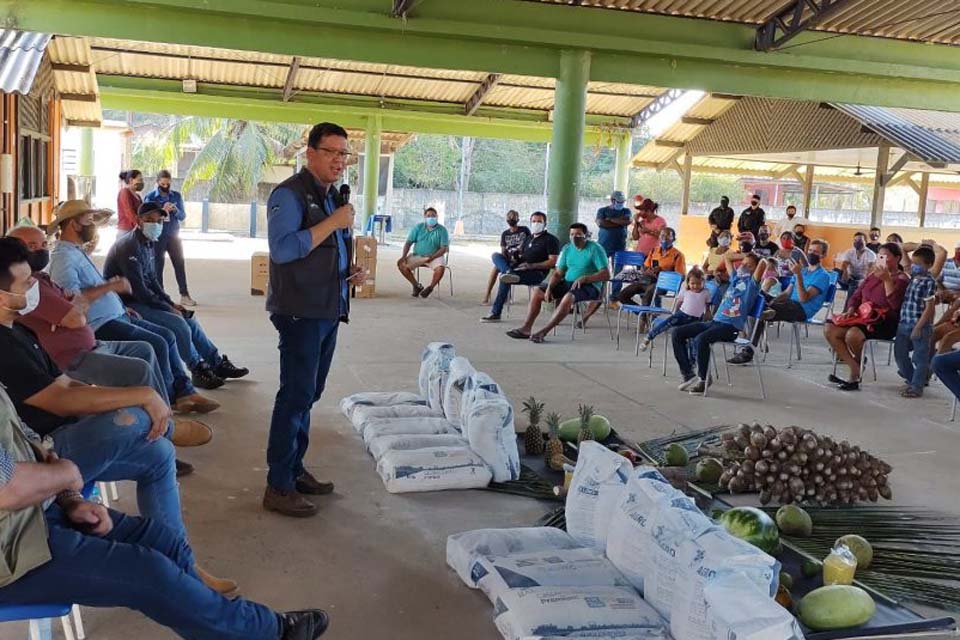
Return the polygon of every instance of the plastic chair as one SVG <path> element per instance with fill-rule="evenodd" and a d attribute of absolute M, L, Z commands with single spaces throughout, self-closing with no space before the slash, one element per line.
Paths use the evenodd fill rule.
<path fill-rule="evenodd" d="M 712 365 L 713 370 L 717 371 L 715 348 L 717 344 L 721 345 L 725 367 L 725 373 L 728 386 L 732 386 L 729 363 L 727 361 L 726 345 L 730 344 L 736 347 L 744 347 L 752 344 L 753 339 L 762 323 L 761 316 L 766 306 L 766 301 L 764 297 L 758 294 L 753 307 L 748 316 L 755 321 L 749 338 L 739 337 L 732 341 L 721 341 L 711 344 L 710 353 L 710 361 L 707 368 L 709 373 Z M 762 400 L 766 399 L 765 387 L 762 375 L 762 364 L 761 359 L 754 357 L 751 361 L 752 366 L 756 369 L 758 377 Z M 703 396 L 706 397 L 710 384 L 705 384 Z"/>
<path fill-rule="evenodd" d="M 823 310 L 827 311 L 823 319 L 819 319 L 815 316 L 803 322 L 792 322 L 792 328 L 791 341 L 789 346 L 788 355 L 787 368 L 792 368 L 793 352 L 794 346 L 796 347 L 797 361 L 802 360 L 801 340 L 799 331 L 801 324 L 804 328 L 806 337 L 809 337 L 808 329 L 810 325 L 817 326 L 822 326 L 826 324 L 826 319 L 832 316 L 838 286 L 835 277 L 838 274 L 831 272 L 831 284 L 823 303 L 821 309 L 817 311 L 817 315 Z"/>
<path fill-rule="evenodd" d="M 874 352 L 874 344 L 887 344 L 889 348 L 888 353 L 887 366 L 891 366 L 894 344 L 894 340 L 867 338 L 864 342 L 862 349 L 860 366 L 861 368 L 861 386 L 863 383 L 863 371 L 865 368 L 867 360 L 867 350 L 870 354 L 869 358 L 872 367 L 873 377 L 873 381 L 877 382 L 878 378 L 876 364 L 876 358 Z M 834 361 L 833 374 L 836 375 L 839 359 L 834 355 Z"/>
<path fill-rule="evenodd" d="M 618 311 L 616 341 L 617 349 L 619 351 L 621 318 L 623 312 L 637 314 L 636 345 L 636 354 L 639 358 L 639 349 L 641 317 L 670 314 L 674 311 L 658 305 L 639 305 L 621 304 Z M 657 291 L 674 298 L 674 302 L 683 282 L 685 275 L 675 272 L 660 272 L 656 284 Z M 652 352 L 651 354 L 650 366 L 652 367 Z"/>
<path fill-rule="evenodd" d="M 453 270 L 449 263 L 449 257 L 450 255 L 449 251 L 443 255 L 443 266 L 446 272 L 445 275 L 448 280 L 450 288 L 450 296 L 454 297 L 453 274 Z M 420 269 L 428 267 L 421 266 L 414 269 L 415 277 L 419 285 L 420 283 Z"/>

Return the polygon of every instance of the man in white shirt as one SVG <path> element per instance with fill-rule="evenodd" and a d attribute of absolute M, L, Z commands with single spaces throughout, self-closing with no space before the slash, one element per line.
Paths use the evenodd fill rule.
<path fill-rule="evenodd" d="M 793 232 L 795 225 L 800 224 L 804 225 L 805 227 L 809 225 L 809 220 L 802 216 L 797 215 L 797 208 L 793 205 L 788 205 L 785 211 L 786 217 L 776 222 L 774 233 L 772 237 L 778 238 L 782 235 L 784 231 L 788 231 Z"/>
<path fill-rule="evenodd" d="M 840 276 L 839 280 L 840 288 L 853 293 L 866 276 L 868 271 L 876 260 L 876 254 L 866 246 L 866 235 L 862 232 L 858 232 L 854 235 L 853 247 L 842 253 L 838 256 Z"/>

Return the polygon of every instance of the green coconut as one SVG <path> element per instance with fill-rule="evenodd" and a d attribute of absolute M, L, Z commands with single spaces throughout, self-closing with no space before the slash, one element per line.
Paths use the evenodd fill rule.
<path fill-rule="evenodd" d="M 798 506 L 791 504 L 780 506 L 776 514 L 776 522 L 781 532 L 787 535 L 802 537 L 808 537 L 812 534 L 813 526 L 812 518 L 805 510 Z"/>
<path fill-rule="evenodd" d="M 717 458 L 706 458 L 698 461 L 695 470 L 695 477 L 697 481 L 705 484 L 714 485 L 718 483 L 719 479 L 723 472 L 723 465 Z"/>
<path fill-rule="evenodd" d="M 857 558 L 857 570 L 868 569 L 872 562 L 874 553 L 872 546 L 865 538 L 855 534 L 848 534 L 837 539 L 834 546 L 841 545 L 846 545 Z"/>

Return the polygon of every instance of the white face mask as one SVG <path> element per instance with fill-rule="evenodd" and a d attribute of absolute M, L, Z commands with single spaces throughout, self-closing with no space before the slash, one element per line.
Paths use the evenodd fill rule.
<path fill-rule="evenodd" d="M 20 316 L 25 316 L 33 312 L 38 306 L 40 298 L 39 285 L 39 281 L 34 281 L 33 285 L 30 288 L 25 294 L 17 294 L 10 292 L 4 292 L 10 295 L 25 298 L 26 303 L 24 307 L 19 309 L 13 309 L 9 307 L 2 307 L 10 311 L 16 311 Z"/>
<path fill-rule="evenodd" d="M 724 236 L 719 238 L 718 239 L 718 245 L 722 247 L 729 247 L 731 243 L 731 238 L 729 237 Z"/>
<path fill-rule="evenodd" d="M 545 228 L 545 224 L 542 222 L 532 222 L 530 227 L 533 234 L 539 234 L 543 232 Z"/>

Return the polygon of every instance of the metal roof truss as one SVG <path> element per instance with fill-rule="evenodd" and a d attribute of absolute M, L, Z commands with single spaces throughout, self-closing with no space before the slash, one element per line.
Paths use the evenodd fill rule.
<path fill-rule="evenodd" d="M 789 5 L 764 22 L 757 30 L 755 48 L 759 51 L 770 51 L 778 48 L 801 32 L 815 27 L 848 5 L 852 4 L 855 0 L 793 0 Z"/>

